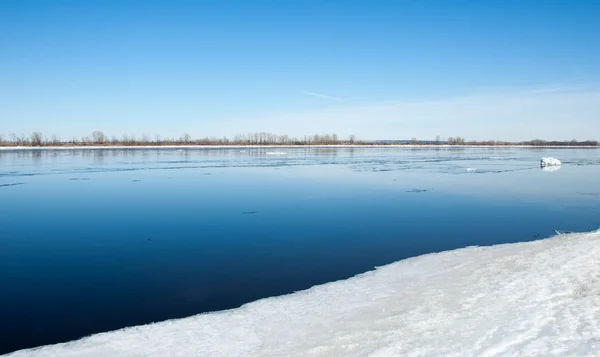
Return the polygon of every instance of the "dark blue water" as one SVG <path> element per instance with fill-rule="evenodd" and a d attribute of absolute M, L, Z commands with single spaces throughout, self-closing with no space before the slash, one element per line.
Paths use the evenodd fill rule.
<path fill-rule="evenodd" d="M 600 149 L 489 149 L 327 148 L 277 149 L 243 149 L 17 151 L 0 153 L 0 353 L 78 338 L 92 333 L 234 307 L 260 298 L 302 290 L 314 285 L 345 278 L 403 258 L 473 245 L 485 245 L 533 240 L 554 234 L 554 230 L 585 231 L 597 229 L 600 223 Z M 538 166 L 541 156 L 556 156 L 564 161 L 562 169 L 547 173 Z"/>

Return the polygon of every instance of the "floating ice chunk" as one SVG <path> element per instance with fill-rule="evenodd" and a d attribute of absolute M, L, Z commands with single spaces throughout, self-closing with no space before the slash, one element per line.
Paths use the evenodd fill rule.
<path fill-rule="evenodd" d="M 272 151 L 270 152 L 266 152 L 266 155 L 287 155 L 287 153 L 285 152 Z"/>
<path fill-rule="evenodd" d="M 473 172 L 477 170 L 476 168 L 466 168 L 466 171 L 469 172 Z"/>
<path fill-rule="evenodd" d="M 542 157 L 540 163 L 540 164 L 542 167 L 551 166 L 559 166 L 562 164 L 560 160 L 556 158 L 552 157 Z"/>
<path fill-rule="evenodd" d="M 403 260 L 349 279 L 322 285 L 290 295 L 260 300 L 235 309 L 135 327 L 94 335 L 77 341 L 16 352 L 11 357 L 201 356 L 205 357 L 258 356 L 264 357 L 287 356 L 416 356 L 420 357 L 509 356 L 600 356 L 598 339 L 600 328 L 600 285 L 598 261 L 600 254 L 600 231 L 583 234 L 561 234 L 547 240 L 485 247 L 472 247 Z"/>

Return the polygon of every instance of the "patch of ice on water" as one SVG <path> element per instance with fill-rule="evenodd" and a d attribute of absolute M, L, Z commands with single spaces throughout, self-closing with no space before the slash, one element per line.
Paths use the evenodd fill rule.
<path fill-rule="evenodd" d="M 477 170 L 476 168 L 466 168 L 466 171 L 469 172 L 473 172 Z"/>
<path fill-rule="evenodd" d="M 267 152 L 266 151 L 266 155 L 287 155 L 287 152 L 271 151 Z"/>
<path fill-rule="evenodd" d="M 204 356 L 439 356 L 455 357 L 474 356 L 600 356 L 600 231 L 583 234 L 564 234 L 541 241 L 484 247 L 472 247 L 403 260 L 346 280 L 316 286 L 308 290 L 285 296 L 260 300 L 232 310 L 206 314 L 94 335 L 77 341 L 16 352 L 10 357 L 47 357 Z"/>

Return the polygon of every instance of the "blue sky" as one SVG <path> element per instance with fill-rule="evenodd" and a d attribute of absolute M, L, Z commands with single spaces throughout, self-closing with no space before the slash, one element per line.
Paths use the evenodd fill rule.
<path fill-rule="evenodd" d="M 195 137 L 233 135 L 237 133 L 267 131 L 296 136 L 318 132 L 334 132 L 342 136 L 354 134 L 361 139 L 464 136 L 468 139 L 522 140 L 538 137 L 549 139 L 600 139 L 600 1 L 533 1 L 207 1 L 55 1 L 3 0 L 0 5 L 0 134 L 42 132 L 68 139 L 102 129 L 107 135 L 137 134 L 178 136 L 187 131 Z"/>

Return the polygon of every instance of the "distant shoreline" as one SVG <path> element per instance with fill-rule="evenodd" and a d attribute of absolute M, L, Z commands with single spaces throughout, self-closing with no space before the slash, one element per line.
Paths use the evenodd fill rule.
<path fill-rule="evenodd" d="M 281 148 L 389 148 L 426 148 L 430 149 L 441 148 L 465 148 L 469 149 L 480 148 L 493 148 L 497 149 L 506 148 L 561 148 L 598 149 L 600 146 L 572 145 L 521 145 L 517 144 L 511 145 L 455 145 L 433 144 L 334 144 L 328 145 L 324 144 L 288 145 L 261 145 L 257 144 L 243 145 L 196 145 L 183 144 L 179 145 L 76 145 L 54 146 L 0 146 L 0 151 L 36 151 L 41 150 L 45 151 L 54 150 L 126 150 L 131 149 L 135 150 L 154 149 L 228 149 Z"/>
<path fill-rule="evenodd" d="M 430 147 L 600 147 L 600 143 L 596 140 L 579 141 L 575 139 L 567 141 L 535 139 L 526 141 L 467 140 L 463 137 L 450 137 L 443 139 L 439 136 L 432 140 L 421 140 L 414 138 L 407 140 L 387 139 L 363 140 L 357 139 L 355 135 L 350 135 L 342 140 L 337 134 L 319 134 L 309 135 L 299 138 L 264 132 L 235 135 L 234 139 L 212 137 L 194 138 L 186 132 L 179 138 L 162 138 L 158 136 L 153 140 L 144 135 L 140 138 L 125 135 L 120 139 L 114 136 L 108 137 L 101 131 L 94 131 L 91 136 L 86 136 L 69 140 L 61 140 L 56 134 L 49 138 L 40 132 L 33 132 L 30 137 L 11 134 L 8 141 L 4 135 L 0 134 L 0 149 L 5 148 L 16 150 L 28 148 L 61 149 L 76 149 L 85 148 L 89 149 L 114 148 L 122 149 L 129 148 L 214 148 L 267 147 Z"/>

